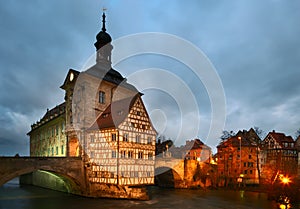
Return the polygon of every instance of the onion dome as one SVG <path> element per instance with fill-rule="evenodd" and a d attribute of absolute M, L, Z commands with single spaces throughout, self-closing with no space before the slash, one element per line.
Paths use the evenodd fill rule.
<path fill-rule="evenodd" d="M 111 42 L 112 40 L 111 36 L 107 33 L 106 34 L 105 21 L 105 16 L 106 18 L 104 11 L 102 17 L 103 26 L 102 24 L 102 29 L 96 36 L 96 40 L 97 40 L 95 44 L 93 45 L 95 46 L 97 51 L 102 47 L 107 44 Z"/>

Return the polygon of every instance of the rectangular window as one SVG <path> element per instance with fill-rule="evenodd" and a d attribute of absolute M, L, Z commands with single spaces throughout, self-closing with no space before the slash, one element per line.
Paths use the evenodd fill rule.
<path fill-rule="evenodd" d="M 138 159 L 143 159 L 143 152 L 138 152 Z"/>
<path fill-rule="evenodd" d="M 150 144 L 152 144 L 152 138 L 150 137 L 147 138 L 147 143 Z"/>
<path fill-rule="evenodd" d="M 105 102 L 105 92 L 101 91 L 99 93 L 99 103 L 104 104 Z"/>
<path fill-rule="evenodd" d="M 90 135 L 90 143 L 94 143 L 94 137 L 95 139 L 94 135 Z"/>
<path fill-rule="evenodd" d="M 135 171 L 134 173 L 134 177 L 138 178 L 139 177 L 138 172 L 139 171 Z"/>
<path fill-rule="evenodd" d="M 61 153 L 63 156 L 64 152 L 64 145 L 61 145 Z"/>
<path fill-rule="evenodd" d="M 244 161 L 244 167 L 248 166 L 247 165 L 246 161 L 245 163 Z"/>
<path fill-rule="evenodd" d="M 54 154 L 54 148 L 52 146 L 51 151 L 52 157 Z"/>
<path fill-rule="evenodd" d="M 153 153 L 148 153 L 148 159 L 151 160 L 153 159 Z"/>
<path fill-rule="evenodd" d="M 128 151 L 128 158 L 133 158 L 133 151 Z"/>
<path fill-rule="evenodd" d="M 112 158 L 116 158 L 117 156 L 116 155 L 116 151 L 112 151 Z"/>
<path fill-rule="evenodd" d="M 91 156 L 89 157 L 94 158 L 94 153 L 95 152 L 91 151 Z"/>
<path fill-rule="evenodd" d="M 136 137 L 136 143 L 140 143 L 140 136 L 138 134 Z"/>
<path fill-rule="evenodd" d="M 111 137 L 112 141 L 116 141 L 116 134 L 114 133 L 110 135 L 112 136 Z"/>
<path fill-rule="evenodd" d="M 252 157 L 253 156 L 249 155 L 249 159 L 252 159 Z"/>
<path fill-rule="evenodd" d="M 244 170 L 244 174 L 247 174 L 247 170 Z"/>
<path fill-rule="evenodd" d="M 59 127 L 60 126 L 56 125 L 56 135 L 58 135 L 59 131 Z"/>
<path fill-rule="evenodd" d="M 58 146 L 56 146 L 56 155 L 58 155 Z"/>
<path fill-rule="evenodd" d="M 252 170 L 250 170 L 250 174 L 252 174 Z"/>
<path fill-rule="evenodd" d="M 128 134 L 124 134 L 123 139 L 123 141 L 128 142 Z"/>
<path fill-rule="evenodd" d="M 65 128 L 64 122 L 62 122 L 61 127 L 61 132 L 64 132 L 64 126 Z"/>
<path fill-rule="evenodd" d="M 126 158 L 126 151 L 121 151 L 121 158 Z"/>

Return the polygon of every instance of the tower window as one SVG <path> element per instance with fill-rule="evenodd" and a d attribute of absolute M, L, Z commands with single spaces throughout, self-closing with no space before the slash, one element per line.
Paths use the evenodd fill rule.
<path fill-rule="evenodd" d="M 105 92 L 101 91 L 99 91 L 99 103 L 104 104 L 105 102 Z"/>

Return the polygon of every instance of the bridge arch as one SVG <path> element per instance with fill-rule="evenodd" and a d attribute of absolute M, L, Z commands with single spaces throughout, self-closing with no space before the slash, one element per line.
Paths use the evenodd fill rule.
<path fill-rule="evenodd" d="M 160 166 L 155 168 L 155 184 L 159 186 L 166 187 L 176 188 L 184 182 L 182 178 L 178 172 L 172 168 L 164 166 Z"/>
<path fill-rule="evenodd" d="M 0 186 L 9 181 L 17 177 L 22 176 L 21 178 L 24 182 L 29 183 L 35 185 L 39 185 L 39 183 L 44 186 L 45 181 L 49 178 L 50 185 L 45 187 L 52 189 L 59 190 L 75 194 L 81 194 L 85 189 L 85 183 L 84 178 L 82 174 L 82 163 L 81 159 L 55 158 L 50 159 L 38 158 L 7 158 L 1 158 L 0 169 Z M 38 182 L 40 179 L 44 179 L 43 182 Z"/>

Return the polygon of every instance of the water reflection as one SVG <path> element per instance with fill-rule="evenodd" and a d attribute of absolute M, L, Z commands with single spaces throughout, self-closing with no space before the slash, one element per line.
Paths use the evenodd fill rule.
<path fill-rule="evenodd" d="M 149 191 L 151 199 L 147 201 L 117 200 L 109 199 L 95 199 L 82 197 L 31 186 L 19 186 L 17 180 L 0 187 L 0 208 L 7 209 L 13 208 L 36 209 L 44 208 L 45 209 L 64 209 L 68 207 L 73 209 L 90 209 L 88 208 L 95 209 L 99 208 L 104 209 L 112 208 L 151 209 L 157 208 L 164 209 L 177 209 L 181 208 L 190 209 L 194 208 L 217 209 L 276 209 L 280 207 L 274 202 L 267 200 L 267 195 L 260 193 L 241 191 L 230 191 L 214 190 L 210 191 L 196 190 L 184 190 L 162 189 L 155 187 L 150 187 Z"/>

